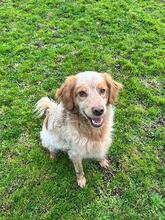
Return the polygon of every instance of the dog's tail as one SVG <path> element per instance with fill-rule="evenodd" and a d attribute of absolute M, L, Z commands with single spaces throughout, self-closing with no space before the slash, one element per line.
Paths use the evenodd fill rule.
<path fill-rule="evenodd" d="M 42 98 L 36 103 L 36 107 L 34 111 L 35 113 L 36 111 L 37 116 L 40 117 L 44 116 L 44 115 L 46 116 L 50 111 L 50 110 L 54 109 L 57 105 L 54 101 L 50 100 L 48 97 L 44 97 Z"/>

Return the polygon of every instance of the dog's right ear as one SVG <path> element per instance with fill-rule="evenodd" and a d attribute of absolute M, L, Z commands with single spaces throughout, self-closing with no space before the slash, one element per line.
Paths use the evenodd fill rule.
<path fill-rule="evenodd" d="M 65 81 L 62 86 L 58 89 L 57 88 L 56 96 L 63 104 L 66 109 L 70 111 L 74 108 L 74 100 L 73 96 L 74 92 L 74 88 L 76 83 L 76 77 L 74 76 L 69 76 Z"/>

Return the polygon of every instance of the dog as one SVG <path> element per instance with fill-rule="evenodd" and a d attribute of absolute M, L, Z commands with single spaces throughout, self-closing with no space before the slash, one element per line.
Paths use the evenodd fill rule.
<path fill-rule="evenodd" d="M 81 72 L 76 75 L 69 76 L 65 81 L 61 87 L 57 89 L 56 96 L 59 102 L 56 102 L 46 97 L 41 98 L 36 105 L 36 111 L 39 117 L 44 116 L 45 117 L 40 135 L 42 146 L 50 151 L 50 159 L 55 159 L 57 150 L 61 150 L 67 152 L 70 158 L 73 163 L 76 174 L 78 184 L 82 189 L 86 184 L 86 178 L 85 178 L 82 164 L 82 160 L 88 158 L 97 160 L 101 167 L 107 168 L 110 166 L 106 156 L 112 141 L 112 131 L 114 111 L 113 106 L 117 98 L 119 92 L 122 88 L 122 84 L 115 81 L 112 78 L 108 73 L 100 73 L 92 71 L 88 71 L 84 72 Z"/>

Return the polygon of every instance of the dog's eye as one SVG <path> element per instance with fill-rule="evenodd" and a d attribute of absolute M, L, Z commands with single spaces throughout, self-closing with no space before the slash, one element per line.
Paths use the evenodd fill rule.
<path fill-rule="evenodd" d="M 100 94 L 104 94 L 106 91 L 105 89 L 100 89 Z"/>
<path fill-rule="evenodd" d="M 78 93 L 80 97 L 87 97 L 87 93 L 85 91 L 81 91 Z"/>

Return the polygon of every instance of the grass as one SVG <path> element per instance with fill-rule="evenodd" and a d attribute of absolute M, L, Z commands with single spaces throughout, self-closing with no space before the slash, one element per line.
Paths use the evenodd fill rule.
<path fill-rule="evenodd" d="M 0 58 L 0 101 L 1 105 L 0 116 L 1 126 L 0 177 L 1 219 L 77 219 L 120 220 L 157 219 L 161 220 L 165 219 L 165 203 L 164 199 L 165 185 L 163 181 L 165 177 L 165 171 L 163 166 L 165 159 L 163 144 L 164 144 L 164 127 L 165 121 L 163 109 L 165 100 L 163 87 L 164 57 L 164 36 L 165 32 L 163 2 L 150 0 L 146 1 L 116 0 L 90 1 L 54 0 L 6 1 L 2 0 L 0 4 L 1 33 Z M 77 187 L 73 166 L 65 154 L 60 153 L 56 162 L 50 161 L 47 154 L 43 151 L 39 143 L 39 132 L 41 128 L 41 120 L 35 118 L 33 111 L 36 101 L 43 96 L 54 97 L 55 90 L 60 86 L 66 76 L 85 70 L 94 70 L 111 73 L 115 79 L 124 84 L 124 89 L 120 96 L 116 111 L 114 141 L 109 153 L 111 164 L 109 171 L 102 171 L 94 161 L 84 161 L 84 168 L 88 182 L 86 188 L 82 190 Z"/>

